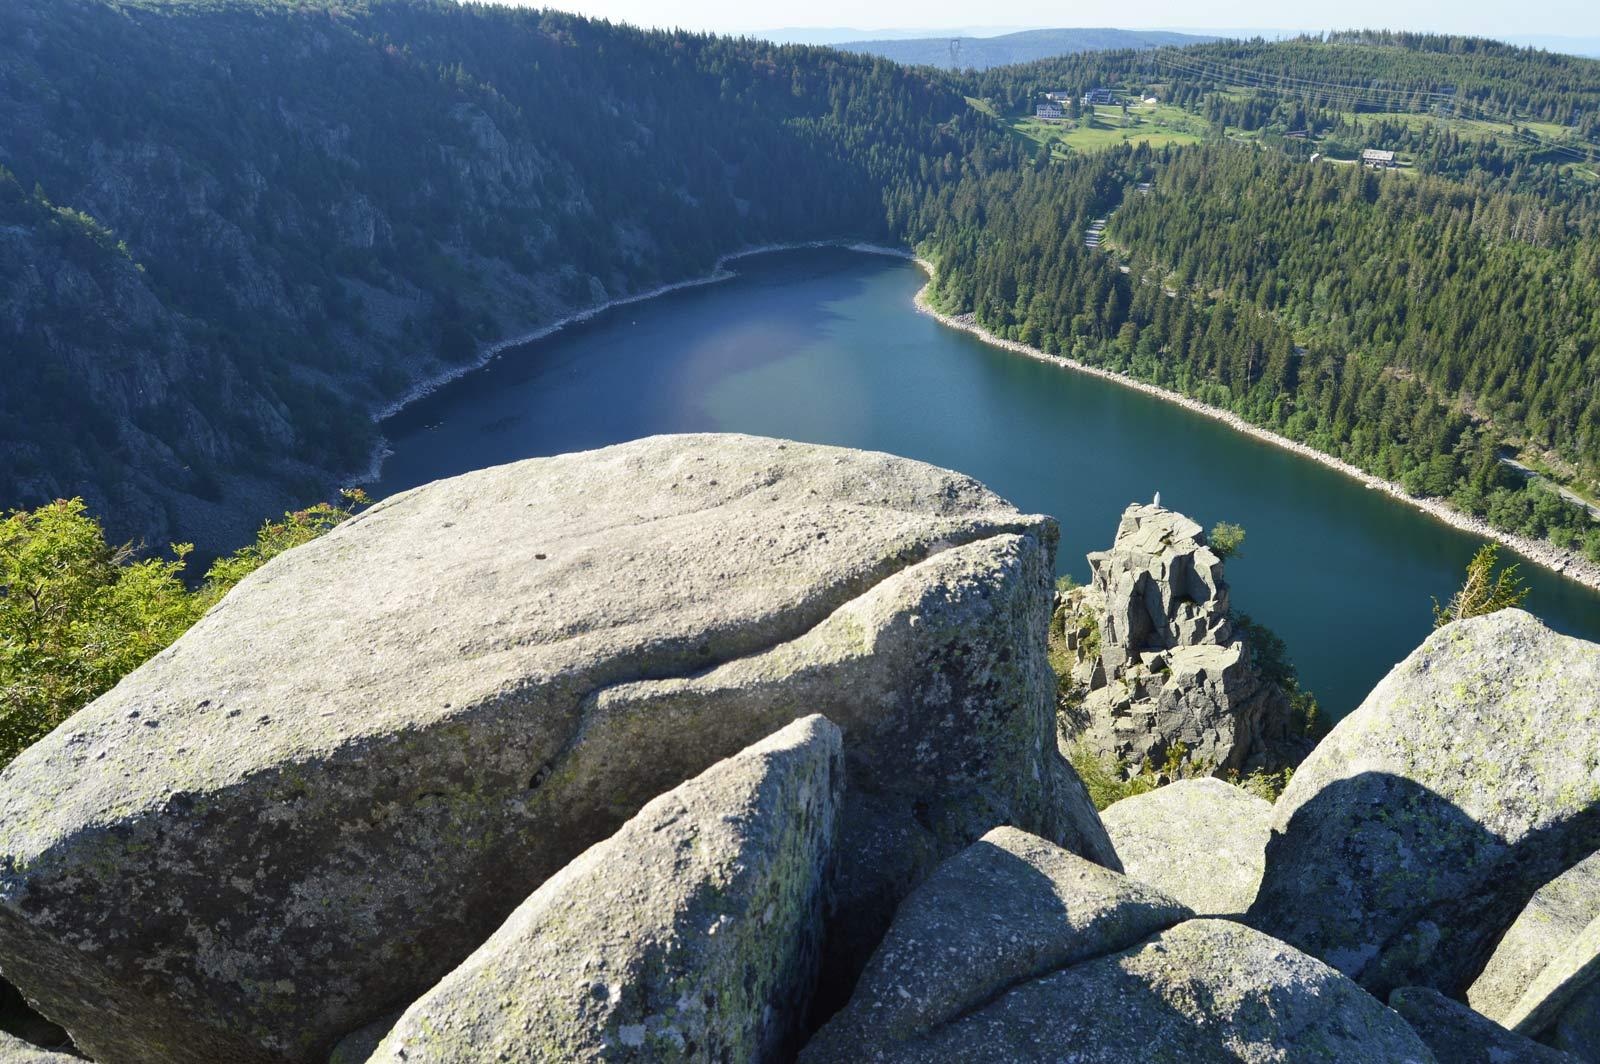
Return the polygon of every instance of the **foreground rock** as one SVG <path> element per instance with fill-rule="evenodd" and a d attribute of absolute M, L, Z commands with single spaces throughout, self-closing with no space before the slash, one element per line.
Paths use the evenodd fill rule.
<path fill-rule="evenodd" d="M 796 718 L 823 711 L 844 729 L 855 794 L 877 798 L 871 816 L 948 854 L 997 824 L 1013 823 L 1112 864 L 1116 859 L 1079 783 L 1053 749 L 1052 684 L 1043 644 L 1056 532 L 1051 519 L 1021 514 L 969 478 L 890 456 L 735 436 L 667 437 L 487 470 L 405 492 L 253 574 L 188 634 L 0 773 L 0 968 L 101 1063 L 320 1061 L 338 1037 L 410 1002 L 474 950 L 539 883 L 621 825 L 648 800 Z M 865 893 L 885 907 L 914 884 L 877 878 Z"/>
<path fill-rule="evenodd" d="M 1131 947 L 1017 985 L 990 1002 L 910 1042 L 867 1045 L 853 1060 L 957 1064 L 977 1060 L 1125 1064 L 1129 1060 L 1182 1061 L 1186 1064 L 1236 1064 L 1241 1061 L 1325 1062 L 1329 1064 L 1433 1064 L 1435 1058 L 1401 1018 L 1330 967 L 1248 927 L 1227 921 L 1200 919 L 1182 923 Z"/>
<path fill-rule="evenodd" d="M 0 1064 L 72 1064 L 76 1062 L 81 1064 L 82 1058 L 74 1055 L 47 1050 L 0 1031 Z"/>
<path fill-rule="evenodd" d="M 1111 549 L 1089 555 L 1092 583 L 1070 593 L 1060 610 L 1066 645 L 1076 661 L 1062 711 L 1065 738 L 1085 744 L 1097 756 L 1134 766 L 1163 764 L 1182 747 L 1186 761 L 1216 772 L 1278 767 L 1296 762 L 1305 752 L 1287 694 L 1255 669 L 1247 641 L 1234 629 L 1222 560 L 1209 546 L 1200 525 L 1183 515 L 1154 505 L 1133 505 L 1124 513 Z"/>
<path fill-rule="evenodd" d="M 1243 915 L 1254 899 L 1261 878 L 1272 816 L 1272 804 L 1215 778 L 1181 780 L 1119 801 L 1102 811 L 1102 820 L 1127 874 L 1169 894 L 1203 916 Z"/>
<path fill-rule="evenodd" d="M 1591 922 L 1561 950 L 1557 952 L 1533 980 L 1518 1001 L 1501 1020 L 1505 1025 L 1530 1036 L 1540 1035 L 1554 1025 L 1585 991 L 1593 987 L 1600 976 L 1600 918 Z"/>
<path fill-rule="evenodd" d="M 1419 1035 L 1440 1062 L 1452 1064 L 1576 1064 L 1574 1058 L 1508 1030 L 1468 1007 L 1428 988 L 1406 986 L 1389 995 L 1389 1004 Z"/>
<path fill-rule="evenodd" d="M 807 1045 L 802 1062 L 848 1062 L 888 1052 L 972 1010 L 1018 982 L 1128 946 L 1191 916 L 1185 907 L 1155 889 L 1082 859 L 1044 840 L 1012 828 L 999 828 L 944 864 L 906 899 L 862 976 L 850 1003 Z"/>
<path fill-rule="evenodd" d="M 1600 1063 L 1600 980 L 1596 980 L 1575 995 L 1557 1017 L 1554 1023 L 1538 1036 L 1545 1042 L 1568 1053 L 1586 1064 Z"/>
<path fill-rule="evenodd" d="M 1514 1013 L 1529 1011 L 1523 999 L 1543 971 L 1558 962 L 1590 924 L 1600 916 L 1600 854 L 1584 860 L 1539 889 L 1499 941 L 1486 966 L 1467 991 L 1467 1001 L 1477 1012 L 1503 1023 L 1512 1023 Z"/>
<path fill-rule="evenodd" d="M 1422 985 L 1460 996 L 1535 889 L 1566 869 L 1573 856 L 1600 850 L 1600 785 L 1596 760 L 1600 730 L 1600 647 L 1554 633 L 1520 610 L 1450 624 L 1437 632 L 1389 674 L 1355 712 L 1343 720 L 1300 767 L 1276 808 L 1262 885 L 1248 921 L 1329 962 L 1381 996 L 1399 986 Z"/>
<path fill-rule="evenodd" d="M 508 1064 L 557 1060 L 746 1061 L 768 1060 L 792 1040 L 810 992 L 820 954 L 825 873 L 832 849 L 844 776 L 840 731 L 823 718 L 810 716 L 645 805 L 615 836 L 593 847 L 538 889 L 484 945 L 402 1015 L 370 1060 L 412 1064 L 491 1060 Z"/>

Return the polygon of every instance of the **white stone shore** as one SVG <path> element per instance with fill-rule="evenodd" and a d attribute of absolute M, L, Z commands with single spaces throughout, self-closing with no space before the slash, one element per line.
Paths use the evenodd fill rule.
<path fill-rule="evenodd" d="M 915 298 L 916 309 L 945 325 L 971 333 L 988 344 L 1064 368 L 1117 383 L 1222 422 L 1237 431 L 1305 457 L 1359 481 L 1369 489 L 1381 491 L 1453 527 L 1502 544 L 1537 565 L 1600 591 L 1600 567 L 1575 552 L 1558 550 L 1553 544 L 1497 530 L 1486 522 L 1453 509 L 1443 499 L 1413 496 L 1398 484 L 1377 477 L 1349 463 L 1251 423 L 1235 413 L 1214 407 L 1169 389 L 999 337 L 977 324 L 970 315 L 952 316 L 939 312 L 927 301 L 936 271 L 932 262 L 904 249 L 840 240 L 821 240 L 754 246 L 719 258 L 710 274 L 601 303 L 534 330 L 487 345 L 473 362 L 450 368 L 414 386 L 405 396 L 373 413 L 373 421 L 382 421 L 446 384 L 490 362 L 505 351 L 546 337 L 569 325 L 586 321 L 612 308 L 648 300 L 681 289 L 717 283 L 733 276 L 727 264 L 758 254 L 807 248 L 836 247 L 914 261 L 930 278 Z M 376 482 L 389 449 L 381 437 L 367 469 L 352 481 L 360 484 Z"/>
<path fill-rule="evenodd" d="M 911 254 L 902 250 L 838 240 L 821 240 L 806 242 L 780 243 L 754 246 L 719 257 L 710 274 L 660 286 L 646 291 L 616 298 L 586 308 L 538 328 L 493 342 L 483 347 L 473 360 L 444 370 L 420 381 L 399 398 L 371 412 L 372 422 L 382 422 L 447 384 L 485 366 L 506 351 L 547 337 L 570 325 L 587 321 L 610 309 L 649 300 L 679 290 L 718 283 L 734 276 L 727 264 L 743 258 L 771 252 L 826 247 L 841 247 L 864 252 L 912 259 Z M 349 478 L 350 485 L 371 484 L 379 478 L 383 462 L 390 454 L 386 439 L 380 436 L 365 469 Z"/>
<path fill-rule="evenodd" d="M 1354 465 L 1256 425 L 1233 412 L 1213 407 L 1180 393 L 1118 373 L 998 337 L 975 322 L 972 315 L 949 316 L 932 307 L 927 298 L 936 272 L 931 261 L 892 249 L 872 249 L 883 253 L 902 254 L 916 262 L 930 278 L 914 299 L 918 310 L 947 326 L 971 333 L 986 343 L 1064 368 L 1104 379 L 1178 405 L 1221 422 L 1235 430 L 1324 465 L 1426 513 L 1445 524 L 1506 546 L 1530 562 L 1596 590 L 1600 590 L 1600 567 L 1573 551 L 1564 551 L 1547 542 L 1497 530 L 1479 518 L 1459 512 L 1441 498 L 1412 496 L 1399 484 L 1378 478 Z"/>

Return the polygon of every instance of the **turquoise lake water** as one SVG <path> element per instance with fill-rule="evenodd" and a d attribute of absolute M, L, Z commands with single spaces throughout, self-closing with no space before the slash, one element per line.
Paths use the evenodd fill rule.
<path fill-rule="evenodd" d="M 383 426 L 393 448 L 374 495 L 521 458 L 586 449 L 669 431 L 738 431 L 893 452 L 970 473 L 1024 509 L 1056 515 L 1063 527 L 1059 570 L 1086 580 L 1085 553 L 1109 545 L 1124 506 L 1161 492 L 1163 504 L 1189 514 L 1208 527 L 1220 519 L 1241 523 L 1249 531 L 1243 554 L 1227 566 L 1234 606 L 1276 629 L 1330 717 L 1342 716 L 1430 632 L 1432 597 L 1448 598 L 1479 541 L 1325 467 L 1230 430 L 1215 421 L 1123 387 L 996 349 L 916 312 L 911 301 L 924 275 L 910 262 L 836 249 L 781 252 L 739 260 L 734 279 L 623 307 L 514 350 L 402 411 Z M 1600 595 L 1529 564 L 1523 567 L 1533 591 L 1528 607 L 1557 629 L 1600 641 Z"/>

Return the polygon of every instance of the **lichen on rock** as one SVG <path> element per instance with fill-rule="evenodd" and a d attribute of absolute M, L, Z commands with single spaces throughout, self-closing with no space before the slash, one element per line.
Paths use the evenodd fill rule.
<path fill-rule="evenodd" d="M 320 1061 L 340 1036 L 414 999 L 475 949 L 534 888 L 661 793 L 790 721 L 821 710 L 839 719 L 863 791 L 881 791 L 880 810 L 945 856 L 999 823 L 1018 823 L 1112 864 L 1116 859 L 1081 785 L 1056 754 L 1044 639 L 1057 530 L 1051 518 L 1023 514 L 968 477 L 892 456 L 742 436 L 657 437 L 591 452 L 520 462 L 427 485 L 384 501 L 319 540 L 281 555 L 244 581 L 186 635 L 0 773 L 0 967 L 104 1064 Z M 869 941 L 926 866 L 871 886 L 879 914 L 864 924 Z"/>
<path fill-rule="evenodd" d="M 792 724 L 647 804 L 617 834 L 593 847 L 535 891 L 478 950 L 406 1011 L 369 1059 L 374 1064 L 449 1064 L 468 1059 L 533 1064 L 557 1060 L 717 1062 L 771 1060 L 795 1039 L 819 964 L 823 908 L 845 778 L 840 732 L 822 716 L 811 716 Z"/>
<path fill-rule="evenodd" d="M 1176 781 L 1153 791 L 1120 800 L 1102 811 L 1102 819 L 1126 873 L 1170 894 L 1202 916 L 1239 916 L 1249 909 L 1261 881 L 1272 816 L 1272 804 L 1233 785 L 1210 777 Z"/>
<path fill-rule="evenodd" d="M 1521 610 L 1507 610 L 1443 627 L 1391 671 L 1357 710 L 1340 722 L 1297 771 L 1276 808 L 1261 887 L 1248 922 L 1327 961 L 1379 994 L 1407 985 L 1429 986 L 1449 996 L 1462 995 L 1534 891 L 1570 866 L 1574 856 L 1600 850 L 1600 666 L 1600 646 L 1555 633 Z"/>

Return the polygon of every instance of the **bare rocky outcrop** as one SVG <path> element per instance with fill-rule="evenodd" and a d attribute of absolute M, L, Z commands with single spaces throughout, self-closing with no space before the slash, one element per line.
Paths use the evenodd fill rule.
<path fill-rule="evenodd" d="M 1600 646 L 1555 633 L 1521 610 L 1506 610 L 1442 627 L 1391 671 L 1358 709 L 1339 723 L 1300 767 L 1276 804 L 1263 881 L 1247 921 L 1328 962 L 1380 995 L 1406 985 L 1429 986 L 1455 998 L 1465 993 L 1532 894 L 1600 843 Z"/>
<path fill-rule="evenodd" d="M 1159 766 L 1176 756 L 1217 773 L 1278 767 L 1296 762 L 1304 751 L 1287 694 L 1253 667 L 1250 645 L 1234 627 L 1222 559 L 1212 550 L 1200 525 L 1183 515 L 1156 505 L 1135 505 L 1125 511 L 1110 550 L 1089 554 L 1092 582 L 1068 593 L 1058 607 L 1058 622 L 1074 662 L 1062 712 L 1063 739 L 1084 744 L 1096 755 L 1137 768 L 1146 763 Z"/>
<path fill-rule="evenodd" d="M 1514 1023 L 1520 1014 L 1524 1020 L 1542 1000 L 1538 989 L 1530 1000 L 1530 992 L 1546 970 L 1564 963 L 1571 967 L 1572 949 L 1582 949 L 1580 938 L 1600 916 L 1600 855 L 1592 855 L 1538 889 L 1497 944 L 1487 964 L 1468 989 L 1467 1001 L 1479 1012 L 1501 1023 Z M 1578 987 L 1561 990 L 1564 999 L 1576 998 Z M 1567 980 L 1553 979 L 1547 983 L 1554 990 Z M 1554 1022 L 1545 1008 L 1547 1022 Z M 1583 1007 L 1593 1008 L 1585 999 Z"/>
<path fill-rule="evenodd" d="M 796 722 L 645 805 L 618 833 L 591 848 L 534 892 L 484 945 L 406 1011 L 371 1057 L 372 1064 L 451 1064 L 465 1060 L 494 1060 L 506 1064 L 580 1060 L 717 1062 L 769 1060 L 793 1045 L 816 975 L 823 929 L 823 905 L 845 780 L 840 730 L 815 715 Z"/>
<path fill-rule="evenodd" d="M 1156 889 L 1090 862 L 1037 837 L 1011 828 L 999 828 L 946 862 L 900 905 L 892 926 L 869 963 L 848 1005 L 808 1044 L 801 1058 L 803 1064 L 845 1063 L 888 1053 L 979 1007 L 1015 984 L 1130 945 L 1193 915 L 1186 907 Z"/>
<path fill-rule="evenodd" d="M 999 824 L 1014 824 L 1113 866 L 1117 859 L 1080 783 L 1056 753 L 1045 641 L 1056 530 L 1051 519 L 1022 514 L 969 478 L 890 456 L 735 436 L 668 437 L 482 471 L 398 495 L 254 573 L 185 636 L 0 773 L 0 968 L 102 1063 L 319 1060 L 339 1037 L 413 1000 L 480 945 L 531 890 L 663 792 L 793 720 L 823 711 L 843 729 L 852 783 L 846 837 L 917 838 L 928 858 L 898 871 L 869 851 L 840 859 L 860 893 L 839 902 L 869 950 L 898 901 L 933 864 Z"/>
<path fill-rule="evenodd" d="M 1576 1058 L 1535 1042 L 1523 1035 L 1506 1029 L 1488 1018 L 1430 988 L 1404 987 L 1389 994 L 1389 1006 L 1397 1011 L 1427 1044 L 1439 1061 L 1451 1064 L 1579 1064 Z"/>
<path fill-rule="evenodd" d="M 1272 817 L 1272 804 L 1222 780 L 1200 778 L 1177 781 L 1147 793 L 1124 798 L 1102 811 L 1102 820 L 1127 874 L 1163 890 L 1203 916 L 1241 916 L 1252 904 L 1261 879 Z"/>

